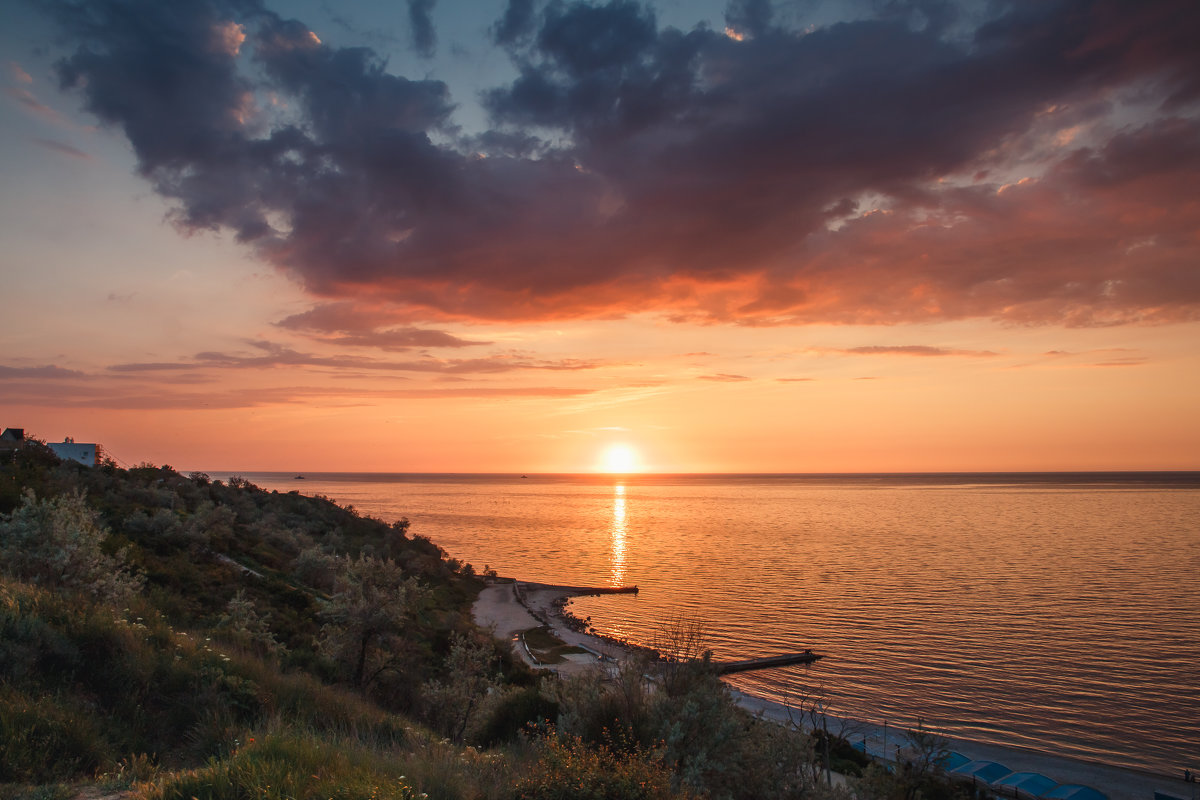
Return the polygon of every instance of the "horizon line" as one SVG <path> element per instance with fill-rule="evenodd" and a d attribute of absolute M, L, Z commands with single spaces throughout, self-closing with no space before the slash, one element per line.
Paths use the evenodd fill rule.
<path fill-rule="evenodd" d="M 177 469 L 181 474 L 193 472 L 238 474 L 242 473 L 292 475 L 297 476 L 331 474 L 378 475 L 512 476 L 531 476 L 552 477 L 575 476 L 613 477 L 624 478 L 654 476 L 673 477 L 710 477 L 733 476 L 763 477 L 784 476 L 884 476 L 907 475 L 913 476 L 964 475 L 1102 475 L 1125 474 L 1200 474 L 1200 467 L 1191 468 L 1036 469 L 1022 470 L 909 470 L 855 471 L 709 471 L 705 472 L 655 471 L 610 472 L 591 470 L 557 472 L 519 471 L 473 471 L 459 470 L 443 471 L 357 470 L 321 469 L 311 470 L 240 468 Z"/>

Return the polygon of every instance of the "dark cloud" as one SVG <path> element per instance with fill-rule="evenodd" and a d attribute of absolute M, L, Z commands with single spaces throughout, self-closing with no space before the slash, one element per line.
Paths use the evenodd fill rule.
<path fill-rule="evenodd" d="M 78 379 L 87 377 L 86 373 L 53 365 L 47 365 L 28 367 L 17 367 L 0 365 L 0 378 L 9 379 L 31 378 L 56 380 L 61 379 Z"/>
<path fill-rule="evenodd" d="M 1070 366 L 1089 367 L 1115 367 L 1140 366 L 1149 362 L 1149 358 L 1142 355 L 1136 355 L 1138 350 L 1130 348 L 1105 348 L 1078 353 L 1058 350 L 1047 351 L 1041 355 L 1054 360 L 1071 359 L 1076 361 Z M 1079 363 L 1078 359 L 1099 357 L 1103 359 L 1099 361 Z"/>
<path fill-rule="evenodd" d="M 997 354 L 991 351 L 964 350 L 921 345 L 902 345 L 900 346 L 860 346 L 837 351 L 844 353 L 856 355 L 894 355 L 928 357 L 949 356 L 990 357 Z"/>
<path fill-rule="evenodd" d="M 193 168 L 231 154 L 240 146 L 253 85 L 238 74 L 236 64 L 236 30 L 229 27 L 235 13 L 255 13 L 251 2 L 216 2 L 160 3 L 149 0 L 101 2 L 51 2 L 47 4 L 66 34 L 79 42 L 75 52 L 58 63 L 57 70 L 62 87 L 80 89 L 87 109 L 103 121 L 121 127 L 136 151 L 142 172 L 148 175 L 162 167 Z"/>
<path fill-rule="evenodd" d="M 218 369 L 267 369 L 293 367 L 309 367 L 363 373 L 389 373 L 404 372 L 458 374 L 490 374 L 526 370 L 571 371 L 594 369 L 602 366 L 600 362 L 577 359 L 552 360 L 534 359 L 519 355 L 497 355 L 474 359 L 440 359 L 426 358 L 414 361 L 394 361 L 347 355 L 324 356 L 301 352 L 273 342 L 254 341 L 246 343 L 258 353 L 200 352 L 187 360 L 175 362 L 137 362 L 112 365 L 109 370 L 115 373 L 137 373 L 190 371 L 203 368 Z"/>
<path fill-rule="evenodd" d="M 390 302 L 408 313 L 403 325 L 338 330 L 402 342 L 417 319 L 552 319 L 656 311 L 676 320 L 764 325 L 821 322 L 885 323 L 984 317 L 1086 326 L 1200 317 L 1200 210 L 1193 197 L 1200 180 L 1200 6 L 1191 0 L 1066 0 L 974 5 L 971 16 L 945 0 L 871 2 L 872 16 L 804 31 L 786 28 L 765 0 L 733 0 L 726 15 L 731 32 L 662 27 L 650 7 L 628 0 L 599 3 L 510 1 L 491 33 L 512 55 L 518 77 L 484 95 L 494 129 L 462 136 L 445 83 L 394 76 L 368 48 L 331 48 L 300 22 L 282 18 L 253 0 L 47 2 L 76 49 L 58 64 L 61 84 L 79 91 L 88 110 L 129 137 L 141 171 L 175 206 L 182 226 L 228 231 L 328 300 Z M 431 1 L 410 0 L 414 36 L 432 49 Z"/>
<path fill-rule="evenodd" d="M 413 44 L 418 54 L 426 58 L 430 58 L 435 54 L 437 41 L 436 31 L 432 22 L 431 15 L 437 0 L 406 0 Z"/>
<path fill-rule="evenodd" d="M 773 12 L 770 0 L 731 0 L 725 12 L 725 21 L 728 29 L 736 35 L 761 36 L 769 31 Z"/>
<path fill-rule="evenodd" d="M 497 44 L 506 45 L 514 44 L 529 35 L 534 30 L 534 0 L 508 0 L 505 11 L 500 20 L 495 23 L 491 30 L 494 39 Z"/>
<path fill-rule="evenodd" d="M 1125 359 L 1101 362 L 1097 362 L 1089 366 L 1097 367 L 1119 367 L 1140 366 L 1147 363 L 1147 359 L 1144 358 L 1132 359 Z"/>
<path fill-rule="evenodd" d="M 708 381 L 721 382 L 742 382 L 752 380 L 747 376 L 735 374 L 721 373 L 718 374 L 699 375 L 699 379 Z"/>
<path fill-rule="evenodd" d="M 83 160 L 91 160 L 91 155 L 78 149 L 60 142 L 53 140 L 41 138 L 35 138 L 34 141 L 39 146 L 60 154 Z"/>
<path fill-rule="evenodd" d="M 13 86 L 5 86 L 4 93 L 19 103 L 27 111 L 45 121 L 57 125 L 67 125 L 66 121 L 57 111 L 41 102 L 29 89 Z"/>
<path fill-rule="evenodd" d="M 362 347 L 373 347 L 391 351 L 402 351 L 417 348 L 434 348 L 449 347 L 456 348 L 491 344 L 491 342 L 465 340 L 442 331 L 405 328 L 341 334 L 322 338 L 323 341 L 333 344 Z"/>
<path fill-rule="evenodd" d="M 307 311 L 292 315 L 276 323 L 279 327 L 296 331 L 326 333 L 359 332 L 402 323 L 406 317 L 392 309 L 350 302 L 319 303 Z"/>
<path fill-rule="evenodd" d="M 24 69 L 20 64 L 11 60 L 6 63 L 6 68 L 9 74 L 10 79 L 19 84 L 33 84 L 33 79 Z"/>
<path fill-rule="evenodd" d="M 375 389 L 354 387 L 343 392 L 328 386 L 261 387 L 197 392 L 169 390 L 157 384 L 152 387 L 86 386 L 65 394 L 37 381 L 6 384 L 6 402 L 11 404 L 61 408 L 128 410 L 204 410 L 254 408 L 289 404 L 318 405 L 330 407 L 360 407 L 393 400 L 433 400 L 446 398 L 496 400 L 530 397 L 576 397 L 596 393 L 595 389 L 546 386 L 524 387 L 497 387 L 493 386 Z"/>
<path fill-rule="evenodd" d="M 383 309 L 367 309 L 352 303 L 332 303 L 321 305 L 302 313 L 290 316 L 276 323 L 279 327 L 307 334 L 326 342 L 334 344 L 377 348 L 393 351 L 401 351 L 417 348 L 457 348 L 492 344 L 488 341 L 463 339 L 444 331 L 410 327 L 385 327 L 393 316 Z"/>

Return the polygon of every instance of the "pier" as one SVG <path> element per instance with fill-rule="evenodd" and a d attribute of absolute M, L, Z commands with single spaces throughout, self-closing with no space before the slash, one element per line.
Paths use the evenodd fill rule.
<path fill-rule="evenodd" d="M 808 664 L 820 659 L 822 655 L 814 653 L 809 649 L 801 653 L 785 654 L 727 662 L 718 662 L 714 664 L 719 675 L 801 664 Z"/>

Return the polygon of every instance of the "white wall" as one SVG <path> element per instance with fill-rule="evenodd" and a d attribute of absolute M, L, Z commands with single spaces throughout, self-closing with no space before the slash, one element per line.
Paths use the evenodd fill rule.
<path fill-rule="evenodd" d="M 48 443 L 49 448 L 61 459 L 74 460 L 88 466 L 95 466 L 97 445 L 90 443 L 78 443 L 70 441 L 59 443 Z"/>

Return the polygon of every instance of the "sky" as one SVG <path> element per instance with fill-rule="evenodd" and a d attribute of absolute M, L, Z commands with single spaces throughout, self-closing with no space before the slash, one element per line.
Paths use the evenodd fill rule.
<path fill-rule="evenodd" d="M 180 0 L 9 0 L 0 29 L 0 287 L 0 423 L 46 440 L 100 442 L 117 461 L 218 471 L 573 472 L 611 468 L 673 472 L 837 472 L 1200 469 L 1200 47 L 1200 5 L 1192 1 L 795 0 L 550 2 L 542 0 Z"/>

